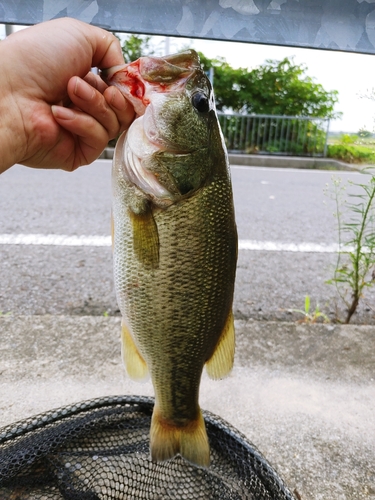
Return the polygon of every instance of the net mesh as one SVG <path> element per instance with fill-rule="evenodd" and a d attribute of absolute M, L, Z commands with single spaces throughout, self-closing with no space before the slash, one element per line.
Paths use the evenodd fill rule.
<path fill-rule="evenodd" d="M 164 499 L 193 500 L 203 499 L 232 500 L 248 499 L 261 500 L 295 499 L 277 474 L 260 453 L 245 437 L 220 418 L 208 412 L 203 412 L 211 449 L 211 466 L 207 469 L 197 468 L 179 457 L 167 462 L 156 464 L 151 461 L 149 455 L 149 431 L 154 400 L 146 397 L 122 396 L 91 400 L 42 414 L 0 429 L 0 499 L 56 499 L 83 500 L 138 499 L 160 500 Z"/>

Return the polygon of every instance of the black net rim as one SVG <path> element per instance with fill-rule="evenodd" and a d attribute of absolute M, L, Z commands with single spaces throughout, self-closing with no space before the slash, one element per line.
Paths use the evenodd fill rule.
<path fill-rule="evenodd" d="M 22 468 L 33 466 L 42 456 L 50 454 L 70 440 L 78 437 L 83 428 L 80 421 L 85 422 L 86 433 L 88 423 L 94 428 L 101 421 L 116 413 L 124 415 L 138 412 L 151 419 L 154 403 L 154 398 L 142 396 L 112 396 L 89 400 L 48 411 L 14 423 L 0 429 L 0 486 L 9 482 L 10 478 L 15 477 L 22 472 Z M 269 493 L 269 498 L 276 500 L 295 500 L 295 498 L 274 469 L 255 446 L 244 435 L 223 419 L 208 411 L 202 411 L 210 442 L 214 435 L 217 443 L 218 438 L 234 444 L 251 465 L 252 473 L 256 475 Z M 53 440 L 48 437 L 52 431 L 54 436 Z M 75 425 L 72 433 L 72 421 Z M 56 440 L 56 430 L 58 437 Z"/>

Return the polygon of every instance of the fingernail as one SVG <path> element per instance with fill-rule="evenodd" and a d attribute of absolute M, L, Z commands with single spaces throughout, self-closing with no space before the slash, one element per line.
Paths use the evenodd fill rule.
<path fill-rule="evenodd" d="M 61 119 L 64 120 L 71 120 L 75 118 L 76 116 L 74 111 L 68 108 L 60 106 L 52 105 L 51 108 L 53 114 L 55 118 Z"/>
<path fill-rule="evenodd" d="M 86 101 L 87 101 L 91 100 L 94 96 L 95 92 L 94 90 L 89 84 L 82 80 L 78 78 L 76 78 L 76 83 L 74 91 L 74 94 L 78 97 Z"/>

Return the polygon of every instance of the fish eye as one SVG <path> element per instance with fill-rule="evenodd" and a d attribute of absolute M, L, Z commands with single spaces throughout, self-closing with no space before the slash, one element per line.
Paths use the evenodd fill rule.
<path fill-rule="evenodd" d="M 192 97 L 192 104 L 197 111 L 201 113 L 206 113 L 208 112 L 210 108 L 209 101 L 208 97 L 203 93 L 201 92 L 196 92 Z"/>

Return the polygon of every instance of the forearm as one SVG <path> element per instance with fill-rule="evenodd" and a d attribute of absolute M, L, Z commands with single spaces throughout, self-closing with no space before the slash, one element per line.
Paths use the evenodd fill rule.
<path fill-rule="evenodd" d="M 0 42 L 0 65 L 1 69 L 0 74 L 0 174 L 22 159 L 22 150 L 21 139 L 23 135 L 21 130 L 19 129 L 20 123 L 19 109 L 15 102 L 11 87 L 7 70 L 7 61 L 11 60 L 11 54 L 6 52 L 2 47 L 5 42 Z"/>
<path fill-rule="evenodd" d="M 11 119 L 7 119 L 7 115 L 11 115 L 8 110 L 3 98 L 0 95 L 0 174 L 5 171 L 20 160 L 17 154 L 18 146 L 16 138 L 17 133 L 14 129 Z"/>

